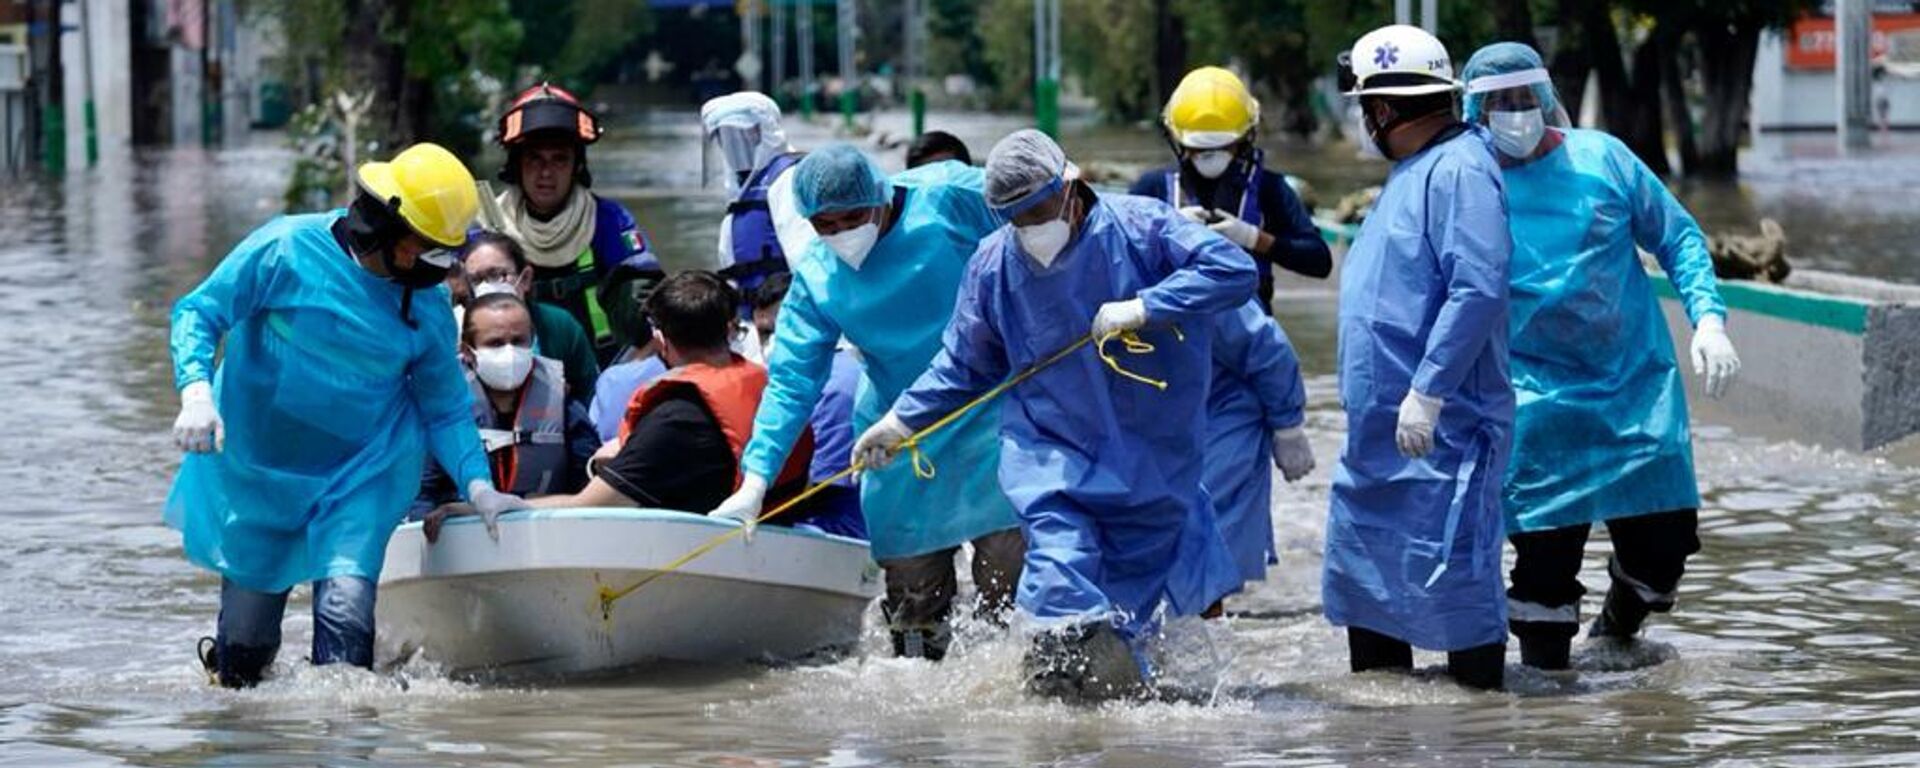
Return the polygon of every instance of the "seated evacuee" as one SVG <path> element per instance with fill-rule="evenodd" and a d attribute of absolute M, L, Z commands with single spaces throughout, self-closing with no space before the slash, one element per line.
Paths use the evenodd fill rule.
<path fill-rule="evenodd" d="M 461 337 L 461 356 L 475 420 L 484 446 L 495 487 L 522 496 L 575 492 L 585 484 L 587 463 L 600 445 L 582 404 L 565 399 L 561 365 L 556 360 L 533 355 L 534 333 L 527 305 L 512 293 L 492 293 L 473 300 L 467 309 Z M 428 542 L 436 541 L 444 515 L 428 512 L 459 499 L 452 479 L 430 459 L 414 511 L 416 517 L 425 516 Z"/>
<path fill-rule="evenodd" d="M 844 342 L 835 352 L 828 380 L 810 420 L 815 440 L 815 449 L 809 471 L 809 483 L 819 483 L 847 469 L 851 462 L 853 409 L 862 369 L 857 353 Z M 867 534 L 859 503 L 859 483 L 855 474 L 837 481 L 814 497 L 820 527 L 830 533 L 866 539 Z M 784 272 L 768 276 L 751 294 L 752 321 L 763 349 L 771 353 L 778 314 L 792 283 L 792 274 Z"/>
<path fill-rule="evenodd" d="M 582 327 L 566 310 L 553 304 L 532 303 L 530 313 L 537 354 L 558 361 L 563 367 L 568 399 L 584 403 L 591 402 L 600 370 L 593 347 Z M 510 293 L 527 302 L 535 274 L 517 240 L 503 234 L 483 231 L 471 235 L 462 258 L 462 275 L 473 300 L 495 293 Z"/>
<path fill-rule="evenodd" d="M 627 410 L 617 451 L 595 469 L 585 488 L 576 494 L 545 497 L 533 502 L 536 507 L 644 507 L 674 510 L 709 510 L 733 493 L 738 481 L 738 456 L 745 443 L 767 381 L 766 369 L 731 352 L 728 345 L 740 300 L 733 288 L 713 272 L 691 271 L 668 277 L 650 295 L 646 306 L 663 359 L 671 366 L 668 372 L 635 393 Z M 778 492 L 795 492 L 803 486 L 813 449 L 809 435 L 773 484 Z"/>
<path fill-rule="evenodd" d="M 629 347 L 615 358 L 615 362 L 602 370 L 596 382 L 588 414 L 602 443 L 617 440 L 627 406 L 634 392 L 666 372 L 667 366 L 660 356 L 652 325 L 641 304 L 624 302 L 611 309 L 610 321 L 630 343 Z"/>
<path fill-rule="evenodd" d="M 935 130 L 924 133 L 908 146 L 906 158 L 906 168 L 910 169 L 933 163 L 952 160 L 971 166 L 973 162 L 969 149 L 960 139 L 949 133 Z"/>
<path fill-rule="evenodd" d="M 1019 511 L 1028 544 L 1017 605 L 1040 629 L 1026 658 L 1029 691 L 1074 701 L 1135 694 L 1143 684 L 1143 652 L 1164 603 L 1174 615 L 1197 615 L 1239 585 L 1239 572 L 1216 528 L 1212 501 L 1202 486 L 1214 316 L 1250 302 L 1256 287 L 1254 265 L 1245 252 L 1158 200 L 1094 192 L 1052 139 L 1035 130 L 1021 130 L 1000 141 L 989 154 L 985 174 L 985 200 L 1007 225 L 986 237 L 969 263 L 941 349 L 928 368 L 856 442 L 856 458 L 866 467 L 884 467 L 908 437 L 1088 334 L 1129 347 L 1126 364 L 1136 375 L 1161 380 L 1155 387 L 1112 373 L 1094 350 L 1081 348 L 1007 390 L 999 422 L 1002 486 Z"/>

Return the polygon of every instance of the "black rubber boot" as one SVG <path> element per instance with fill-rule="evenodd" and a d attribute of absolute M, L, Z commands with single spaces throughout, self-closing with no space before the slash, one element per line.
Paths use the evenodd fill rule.
<path fill-rule="evenodd" d="M 1515 634 L 1519 641 L 1522 663 L 1527 666 L 1546 671 L 1562 671 L 1570 668 L 1571 636 L 1547 636 L 1540 634 L 1522 634 L 1516 629 Z"/>
<path fill-rule="evenodd" d="M 1411 646 L 1407 643 L 1389 636 L 1359 627 L 1348 627 L 1348 638 L 1351 671 L 1355 673 L 1377 670 L 1411 671 L 1413 666 L 1413 654 Z"/>
<path fill-rule="evenodd" d="M 277 656 L 277 648 L 263 649 L 221 644 L 215 638 L 202 637 L 195 652 L 208 675 L 210 684 L 231 689 L 241 689 L 254 687 L 260 683 L 266 670 Z"/>
<path fill-rule="evenodd" d="M 1608 637 L 1624 642 L 1634 640 L 1652 609 L 1631 590 L 1617 585 L 1609 590 L 1601 612 L 1589 629 L 1589 638 Z"/>
<path fill-rule="evenodd" d="M 1498 691 L 1504 689 L 1504 662 L 1505 644 L 1496 643 L 1448 653 L 1447 671 L 1449 675 L 1459 684 L 1465 687 L 1483 690 Z"/>
<path fill-rule="evenodd" d="M 890 632 L 895 656 L 903 658 L 920 658 L 935 662 L 942 661 L 946 656 L 950 640 L 950 632 L 944 627 L 937 630 L 927 629 L 909 629 Z"/>
<path fill-rule="evenodd" d="M 1092 704 L 1115 699 L 1138 697 L 1145 692 L 1145 682 L 1138 664 L 1127 645 L 1114 628 L 1104 622 L 1037 634 L 1023 662 L 1027 693 L 1075 704 Z"/>

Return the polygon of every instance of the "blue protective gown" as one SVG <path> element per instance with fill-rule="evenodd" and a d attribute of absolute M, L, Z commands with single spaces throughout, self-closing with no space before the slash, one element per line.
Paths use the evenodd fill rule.
<path fill-rule="evenodd" d="M 861 434 L 884 414 L 884 408 L 924 372 L 938 351 L 969 256 L 995 224 L 982 195 L 983 171 L 956 163 L 936 163 L 895 175 L 895 220 L 856 270 L 818 241 L 789 262 L 794 280 L 776 321 L 774 348 L 768 362 L 769 380 L 742 463 L 743 470 L 772 478 L 806 425 L 827 382 L 841 336 L 858 348 L 872 396 L 856 405 L 852 434 Z M 936 478 L 920 480 L 906 461 L 862 474 L 860 500 L 875 559 L 898 559 L 940 550 L 1019 524 L 996 479 L 999 405 L 978 409 L 923 444 L 922 450 L 937 468 Z"/>
<path fill-rule="evenodd" d="M 1500 174 L 1484 129 L 1474 128 L 1440 140 L 1396 164 L 1343 264 L 1339 304 L 1339 385 L 1350 434 L 1333 478 L 1323 583 L 1324 610 L 1332 624 L 1365 628 L 1431 650 L 1460 650 L 1505 641 L 1506 604 L 1499 567 L 1502 524 L 1498 497 L 1510 446 L 1514 399 L 1507 368 L 1508 265 L 1511 248 Z M 1394 444 L 1399 408 L 1410 387 L 1444 402 L 1429 456 L 1407 460 Z"/>
<path fill-rule="evenodd" d="M 1100 304 L 1137 297 L 1145 303 L 1150 321 L 1139 337 L 1156 347 L 1150 354 L 1127 354 L 1116 341 L 1110 350 L 1128 370 L 1169 383 L 1165 392 L 1109 371 L 1092 348 L 1082 348 L 1006 393 L 1000 467 L 1001 484 L 1019 510 L 1029 544 L 1017 598 L 1022 610 L 1041 619 L 1112 620 L 1124 635 L 1136 637 L 1148 628 L 1163 598 L 1177 614 L 1194 615 L 1239 586 L 1239 575 L 1212 519 L 1212 504 L 1201 484 L 1214 315 L 1248 303 L 1257 285 L 1253 263 L 1244 251 L 1156 199 L 1116 195 L 1101 197 L 1052 266 L 1043 269 L 1020 249 L 1010 226 L 991 235 L 971 264 L 940 355 L 926 374 L 892 406 L 908 427 L 920 428 L 1084 336 Z"/>
<path fill-rule="evenodd" d="M 1272 488 L 1273 432 L 1303 425 L 1306 394 L 1296 355 L 1282 328 L 1254 302 L 1214 317 L 1213 377 L 1207 405 L 1206 459 L 1203 482 L 1214 504 L 1220 533 L 1233 554 L 1242 582 L 1262 580 L 1275 557 L 1271 500 Z"/>
<path fill-rule="evenodd" d="M 1506 481 L 1504 504 L 1509 532 L 1538 531 L 1699 506 L 1681 375 L 1667 326 L 1636 248 L 1655 254 L 1694 322 L 1708 314 L 1725 314 L 1704 237 L 1695 221 L 1653 173 L 1622 143 L 1604 132 L 1565 130 L 1563 144 L 1545 156 L 1504 170 L 1513 237 L 1511 337 L 1513 382 L 1518 399 L 1514 459 Z"/>
<path fill-rule="evenodd" d="M 418 327 L 409 327 L 398 312 L 405 289 L 362 268 L 335 239 L 330 228 L 345 212 L 276 218 L 241 242 L 199 287 L 179 300 L 172 315 L 171 349 L 177 386 L 210 379 L 226 433 L 223 452 L 186 455 L 166 503 L 165 521 L 182 532 L 188 559 L 248 589 L 273 593 L 303 582 L 348 575 L 378 581 L 387 542 L 419 488 L 423 460 L 429 452 L 464 488 L 489 476 L 459 359 L 448 292 L 442 286 L 414 293 L 410 314 Z M 223 357 L 216 367 L 215 355 L 224 340 Z"/>

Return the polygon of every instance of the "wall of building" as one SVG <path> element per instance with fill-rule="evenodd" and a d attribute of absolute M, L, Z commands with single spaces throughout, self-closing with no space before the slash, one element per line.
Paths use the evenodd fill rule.
<path fill-rule="evenodd" d="M 1752 99 L 1752 119 L 1757 130 L 1832 130 L 1838 114 L 1838 99 L 1836 78 L 1833 70 L 1789 69 L 1786 65 L 1786 37 L 1782 32 L 1764 33 L 1756 61 Z M 1893 126 L 1911 129 L 1920 128 L 1920 80 L 1886 76 L 1877 88 L 1884 88 L 1890 105 L 1890 121 Z"/>

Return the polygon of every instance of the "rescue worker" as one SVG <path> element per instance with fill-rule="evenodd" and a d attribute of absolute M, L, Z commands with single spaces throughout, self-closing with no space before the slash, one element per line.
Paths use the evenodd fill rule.
<path fill-rule="evenodd" d="M 1163 602 L 1176 615 L 1197 615 L 1239 585 L 1238 572 L 1216 528 L 1212 503 L 1201 483 L 1214 316 L 1250 302 L 1256 286 L 1253 263 L 1242 250 L 1161 202 L 1127 195 L 1097 196 L 1054 141 L 1037 130 L 1009 134 L 990 151 L 986 165 L 986 199 L 1004 225 L 989 236 L 969 263 L 940 353 L 929 368 L 855 444 L 856 461 L 867 467 L 884 467 L 911 436 L 1090 333 L 1103 349 L 1082 349 L 1044 368 L 1007 392 L 999 425 L 1001 484 L 1018 509 L 1029 545 L 1017 605 L 1042 627 L 1025 659 L 1026 686 L 1031 693 L 1079 702 L 1138 694 L 1149 674 L 1139 659 Z M 1119 375 L 1101 361 L 1108 341 L 1138 354 L 1118 353 L 1130 376 Z"/>
<path fill-rule="evenodd" d="M 588 461 L 601 446 L 583 403 L 566 397 L 567 386 L 561 362 L 535 353 L 535 326 L 528 307 L 514 292 L 488 292 L 469 303 L 461 333 L 461 354 L 472 404 L 472 414 L 488 456 L 493 485 L 523 498 L 579 491 L 586 481 Z M 431 512 L 459 498 L 451 478 L 431 458 L 411 518 L 425 520 L 425 534 L 430 544 L 436 541 L 444 515 Z"/>
<path fill-rule="evenodd" d="M 451 475 L 496 537 L 498 515 L 526 504 L 493 488 L 458 359 L 451 307 L 442 283 L 478 207 L 473 178 L 459 160 L 438 145 L 423 143 L 356 169 L 356 196 L 345 211 L 275 218 L 239 243 L 206 279 L 174 305 L 170 345 L 182 406 L 172 434 L 187 453 L 165 504 L 165 521 L 181 531 L 188 560 L 222 575 L 217 634 L 201 641 L 200 658 L 219 685 L 238 688 L 257 684 L 280 649 L 280 623 L 292 585 L 314 583 L 312 663 L 372 666 L 375 589 L 388 540 L 418 489 L 424 457 L 430 453 Z"/>
<path fill-rule="evenodd" d="M 1687 558 L 1699 549 L 1697 513 L 1700 499 L 1693 466 L 1686 399 L 1669 332 L 1639 252 L 1655 256 L 1694 325 L 1691 356 L 1710 396 L 1718 397 L 1740 364 L 1725 330 L 1726 313 L 1702 230 L 1664 185 L 1623 143 L 1605 133 L 1572 128 L 1539 54 L 1521 43 L 1498 43 L 1478 51 L 1466 65 L 1466 119 L 1491 131 L 1503 171 L 1512 236 L 1511 378 L 1518 397 L 1512 465 L 1503 496 L 1507 534 L 1517 554 L 1507 594 L 1510 626 L 1527 665 L 1552 670 L 1569 668 L 1570 642 L 1579 629 L 1581 559 L 1593 523 L 1606 523 L 1612 543 L 1611 586 L 1589 636 L 1632 640 L 1650 613 L 1671 610 Z"/>
<path fill-rule="evenodd" d="M 1412 646 L 1448 652 L 1448 673 L 1465 687 L 1502 688 L 1507 615 L 1499 571 L 1501 530 L 1499 495 L 1511 444 L 1514 396 L 1508 377 L 1507 324 L 1509 238 L 1501 178 L 1486 130 L 1459 120 L 1450 58 L 1440 41 L 1417 27 L 1394 24 L 1361 36 L 1345 59 L 1360 106 L 1366 143 L 1394 163 L 1378 200 L 1343 263 L 1339 302 L 1339 374 L 1349 433 L 1332 485 L 1323 580 L 1323 608 L 1332 624 L 1347 627 L 1352 671 L 1412 668 Z"/>
<path fill-rule="evenodd" d="M 793 149 L 781 125 L 781 110 L 771 98 L 755 91 L 742 91 L 710 100 L 701 107 L 701 120 L 708 145 L 718 149 L 730 189 L 737 190 L 719 230 L 719 271 L 739 288 L 743 296 L 749 296 L 768 276 L 789 271 L 788 255 L 803 252 L 815 238 L 812 226 L 795 209 L 791 171 L 805 155 Z"/>
<path fill-rule="evenodd" d="M 1312 278 L 1325 278 L 1332 272 L 1331 252 L 1309 212 L 1282 174 L 1266 168 L 1264 151 L 1257 146 L 1260 107 L 1239 77 L 1220 67 L 1202 67 L 1187 74 L 1168 100 L 1161 119 L 1163 133 L 1175 155 L 1176 164 L 1148 172 L 1133 185 L 1129 193 L 1164 200 L 1192 220 L 1204 224 L 1249 252 L 1259 269 L 1259 297 L 1265 313 L 1272 314 L 1273 285 L 1272 265 Z"/>
<path fill-rule="evenodd" d="M 855 433 L 878 421 L 889 403 L 922 374 L 938 352 L 968 258 L 996 224 L 981 193 L 982 171 L 955 163 L 935 163 L 887 178 L 855 147 L 839 143 L 809 154 L 792 173 L 798 212 L 810 218 L 821 239 L 793 260 L 793 283 L 778 313 L 769 363 L 770 382 L 742 462 L 743 486 L 713 513 L 749 522 L 761 512 L 771 476 L 805 429 L 830 378 L 834 358 L 843 338 L 858 348 L 866 385 L 854 406 Z M 1026 546 L 1012 508 L 996 479 L 1000 410 L 991 405 L 968 415 L 921 447 L 943 469 L 923 480 L 908 466 L 866 467 L 860 483 L 860 501 L 874 557 L 886 572 L 887 593 L 882 605 L 897 655 L 938 660 L 945 656 L 950 638 L 949 616 L 957 589 L 953 558 L 959 546 L 971 543 L 979 613 L 993 621 L 1010 604 Z"/>
<path fill-rule="evenodd" d="M 506 161 L 497 177 L 509 186 L 482 205 L 482 227 L 507 234 L 521 244 L 535 270 L 528 300 L 565 308 L 588 333 L 601 365 L 606 365 L 632 342 L 618 337 L 601 287 L 617 269 L 633 270 L 642 280 L 640 295 L 664 274 L 644 235 L 627 209 L 618 202 L 592 194 L 586 149 L 603 135 L 599 121 L 569 91 L 544 83 L 519 93 L 499 120 L 498 141 L 506 150 Z"/>

